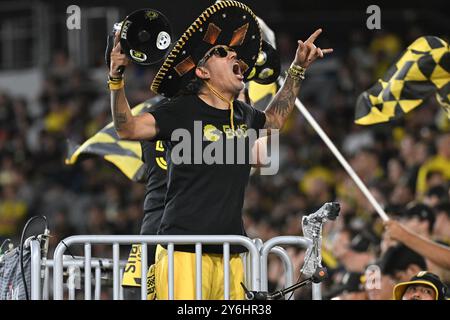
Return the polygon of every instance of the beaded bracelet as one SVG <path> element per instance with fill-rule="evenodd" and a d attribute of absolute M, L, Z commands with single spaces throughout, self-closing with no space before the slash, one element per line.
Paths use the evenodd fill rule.
<path fill-rule="evenodd" d="M 298 81 L 306 79 L 305 78 L 305 74 L 306 68 L 299 66 L 293 63 L 292 63 L 290 67 L 286 72 L 286 76 L 288 76 L 294 80 Z"/>

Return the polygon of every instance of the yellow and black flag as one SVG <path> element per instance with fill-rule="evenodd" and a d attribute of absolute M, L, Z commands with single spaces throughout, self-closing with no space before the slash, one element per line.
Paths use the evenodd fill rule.
<path fill-rule="evenodd" d="M 69 141 L 69 148 L 67 157 L 65 161 L 66 165 L 72 165 L 83 158 L 91 156 L 99 156 L 112 163 L 131 180 L 136 181 L 142 181 L 146 171 L 146 167 L 142 159 L 142 150 L 140 142 L 136 141 L 121 140 L 118 136 L 115 130 L 112 122 L 98 132 L 79 146 L 73 146 Z M 132 114 L 135 115 L 149 111 L 149 108 L 159 102 L 163 98 L 158 96 L 148 100 L 132 108 Z"/>
<path fill-rule="evenodd" d="M 431 94 L 436 94 L 437 100 L 447 112 L 450 119 L 449 101 L 450 97 L 450 57 L 449 44 L 436 36 L 425 36 L 417 39 L 410 45 L 398 60 L 376 84 L 361 94 L 357 99 L 355 115 L 355 124 L 367 125 L 391 121 L 420 106 Z"/>

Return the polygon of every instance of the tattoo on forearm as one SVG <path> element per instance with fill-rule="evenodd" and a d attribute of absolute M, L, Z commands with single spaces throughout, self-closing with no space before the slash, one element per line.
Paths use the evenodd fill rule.
<path fill-rule="evenodd" d="M 281 89 L 266 110 L 267 113 L 271 113 L 279 122 L 284 123 L 284 122 L 293 109 L 295 104 L 295 100 L 299 91 L 300 85 L 300 81 L 295 81 L 288 77 L 287 77 Z M 266 122 L 266 128 L 274 127 L 274 123 Z"/>
<path fill-rule="evenodd" d="M 127 114 L 119 111 L 119 91 L 117 90 L 112 90 L 111 93 L 111 106 L 112 116 L 114 124 L 115 129 L 119 131 L 122 129 L 123 124 L 127 122 Z"/>

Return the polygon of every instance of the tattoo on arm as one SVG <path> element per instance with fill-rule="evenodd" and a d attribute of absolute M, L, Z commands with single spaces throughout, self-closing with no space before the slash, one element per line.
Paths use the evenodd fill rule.
<path fill-rule="evenodd" d="M 300 87 L 300 81 L 295 81 L 289 77 L 287 77 L 281 89 L 280 90 L 266 109 L 265 112 L 267 116 L 267 120 L 265 126 L 267 128 L 277 129 L 281 129 L 288 116 L 293 109 L 295 104 L 295 100 L 298 94 Z"/>
<path fill-rule="evenodd" d="M 127 121 L 128 120 L 126 112 L 120 112 L 119 107 L 119 96 L 121 92 L 120 90 L 112 90 L 111 93 L 111 106 L 112 116 L 114 124 L 115 129 L 118 131 L 122 130 L 124 125 Z"/>

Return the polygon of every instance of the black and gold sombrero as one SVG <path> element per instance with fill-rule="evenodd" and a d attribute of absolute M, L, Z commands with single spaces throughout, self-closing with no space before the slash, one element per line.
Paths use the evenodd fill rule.
<path fill-rule="evenodd" d="M 262 43 L 261 31 L 256 16 L 249 7 L 237 1 L 220 1 L 209 7 L 197 18 L 178 40 L 173 48 L 166 58 L 153 80 L 151 90 L 166 97 L 170 97 L 174 95 L 181 89 L 185 87 L 194 76 L 194 72 L 198 62 L 208 50 L 217 45 L 227 45 L 235 50 L 240 61 L 241 69 L 245 80 L 253 68 L 257 59 Z"/>

